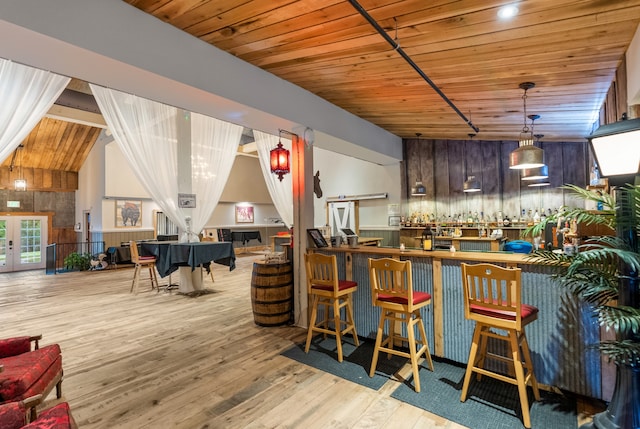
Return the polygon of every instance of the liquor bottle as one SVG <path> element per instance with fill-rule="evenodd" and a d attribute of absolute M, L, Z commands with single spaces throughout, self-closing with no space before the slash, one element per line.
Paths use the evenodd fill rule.
<path fill-rule="evenodd" d="M 533 216 L 533 223 L 535 224 L 539 224 L 540 222 L 540 216 L 538 211 L 536 210 L 534 215 Z"/>
<path fill-rule="evenodd" d="M 499 227 L 503 227 L 504 225 L 504 219 L 501 211 L 499 211 L 497 217 L 497 226 Z"/>
<path fill-rule="evenodd" d="M 590 185 L 594 186 L 599 185 L 600 181 L 600 173 L 597 165 L 594 161 L 594 164 L 591 169 L 590 176 Z"/>
<path fill-rule="evenodd" d="M 503 226 L 505 227 L 509 227 L 511 222 L 508 216 L 505 216 L 503 220 Z"/>

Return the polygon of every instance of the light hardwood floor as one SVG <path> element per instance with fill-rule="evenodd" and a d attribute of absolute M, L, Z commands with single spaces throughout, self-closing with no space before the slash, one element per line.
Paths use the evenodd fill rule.
<path fill-rule="evenodd" d="M 133 272 L 131 268 L 44 276 L 42 271 L 0 274 L 0 337 L 43 333 L 42 344 L 59 343 L 62 348 L 64 375 L 62 400 L 67 400 L 81 428 L 413 428 L 457 428 L 461 426 L 391 398 L 397 382 L 391 380 L 377 392 L 280 356 L 282 351 L 303 340 L 307 330 L 295 327 L 264 328 L 254 325 L 250 297 L 251 270 L 255 256 L 238 256 L 236 270 L 230 273 L 226 267 L 215 266 L 215 283 L 205 276 L 205 286 L 215 292 L 195 298 L 150 290 L 147 281 L 141 281 L 138 296 L 129 293 Z M 44 403 L 45 408 L 58 402 L 53 392 Z"/>

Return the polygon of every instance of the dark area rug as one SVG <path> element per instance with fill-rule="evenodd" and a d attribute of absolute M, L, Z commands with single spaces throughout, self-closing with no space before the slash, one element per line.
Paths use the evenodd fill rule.
<path fill-rule="evenodd" d="M 447 361 L 434 359 L 434 372 L 421 367 L 420 372 L 421 393 L 416 393 L 408 384 L 402 384 L 393 392 L 392 397 L 473 429 L 509 429 L 522 427 L 521 411 L 517 387 L 485 376 L 478 382 L 473 377 L 466 402 L 459 402 L 465 372 L 465 368 Z M 541 401 L 533 403 L 533 395 L 529 387 L 530 412 L 532 428 L 556 429 L 571 429 L 577 427 L 576 401 L 574 397 L 541 391 Z"/>
<path fill-rule="evenodd" d="M 352 336 L 348 336 L 343 339 L 343 363 L 338 362 L 335 337 L 329 337 L 325 340 L 321 335 L 313 338 L 309 353 L 304 352 L 304 343 L 295 346 L 283 352 L 282 355 L 297 361 L 361 385 L 376 390 L 380 389 L 404 364 L 407 360 L 397 359 L 388 360 L 381 355 L 374 377 L 369 377 L 369 373 L 373 351 L 373 342 L 360 339 L 360 347 L 355 347 Z"/>

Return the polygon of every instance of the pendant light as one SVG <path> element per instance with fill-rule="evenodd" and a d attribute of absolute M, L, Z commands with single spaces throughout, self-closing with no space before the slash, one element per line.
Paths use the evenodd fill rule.
<path fill-rule="evenodd" d="M 420 139 L 421 133 L 416 133 L 418 140 L 418 148 L 419 168 L 420 176 L 416 181 L 415 186 L 411 190 L 411 196 L 426 196 L 426 187 L 422 184 L 421 177 L 422 167 L 421 160 L 421 156 Z"/>
<path fill-rule="evenodd" d="M 271 172 L 278 176 L 278 180 L 282 181 L 284 175 L 290 172 L 289 156 L 290 152 L 285 148 L 283 146 L 281 142 L 281 134 L 288 131 L 283 130 L 279 130 L 279 142 L 275 148 L 271 149 L 270 154 L 270 168 Z"/>
<path fill-rule="evenodd" d="M 524 110 L 524 125 L 519 140 L 519 147 L 510 154 L 510 160 L 509 169 L 528 169 L 544 166 L 543 157 L 543 153 L 542 149 L 538 148 L 533 145 L 533 132 L 528 128 L 527 123 L 526 103 L 527 95 L 527 91 L 535 86 L 535 83 L 529 82 L 522 82 L 519 86 L 524 92 L 522 97 Z"/>
<path fill-rule="evenodd" d="M 549 176 L 548 171 L 548 166 L 545 164 L 540 167 L 524 169 L 522 171 L 522 175 L 521 179 L 528 182 L 533 181 L 538 181 L 544 179 L 548 179 Z M 529 115 L 529 117 L 532 121 L 531 129 L 533 134 L 534 130 L 534 121 L 541 117 L 538 115 Z M 540 146 L 540 139 L 545 136 L 542 134 L 534 134 L 536 144 Z"/>
<path fill-rule="evenodd" d="M 27 183 L 23 176 L 22 163 L 22 151 L 25 145 L 21 144 L 14 151 L 10 166 L 8 171 L 13 171 L 15 164 L 16 158 L 19 151 L 18 170 L 18 178 L 14 180 L 14 189 L 17 191 L 26 191 L 27 187 Z"/>
<path fill-rule="evenodd" d="M 468 193 L 478 192 L 481 191 L 481 186 L 479 181 L 475 175 L 468 175 L 466 180 L 463 184 L 463 192 Z M 465 157 L 464 161 L 465 169 L 465 176 L 467 173 L 467 169 L 466 150 L 465 152 Z M 476 134 L 470 133 L 468 135 L 471 141 Z"/>
<path fill-rule="evenodd" d="M 523 180 L 529 181 L 528 186 L 531 187 L 539 187 L 550 186 L 548 170 L 548 165 L 542 165 L 544 166 L 534 169 L 527 169 L 523 170 Z M 536 143 L 540 144 L 540 139 L 545 136 L 541 134 L 535 134 L 534 136 L 536 139 Z"/>

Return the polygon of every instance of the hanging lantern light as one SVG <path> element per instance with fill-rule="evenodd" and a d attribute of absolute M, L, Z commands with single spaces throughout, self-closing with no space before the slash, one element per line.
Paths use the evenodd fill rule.
<path fill-rule="evenodd" d="M 280 181 L 282 181 L 284 175 L 290 173 L 289 154 L 291 153 L 285 148 L 284 148 L 280 140 L 281 136 L 282 130 L 279 130 L 279 141 L 277 146 L 270 151 L 270 166 L 271 172 L 277 175 Z"/>
<path fill-rule="evenodd" d="M 466 180 L 463 184 L 463 192 L 468 193 L 473 193 L 481 191 L 481 186 L 480 182 L 475 175 L 471 174 L 472 175 L 467 175 L 467 166 L 466 149 L 464 152 L 464 167 Z M 476 134 L 470 133 L 468 135 L 471 141 Z"/>
<path fill-rule="evenodd" d="M 519 85 L 519 87 L 524 90 L 523 98 L 524 116 L 524 126 L 519 139 L 519 147 L 510 154 L 510 169 L 527 169 L 541 167 L 544 165 L 543 158 L 543 150 L 533 145 L 533 132 L 527 125 L 526 101 L 527 97 L 527 90 L 535 87 L 535 83 L 531 82 L 524 82 Z"/>
<path fill-rule="evenodd" d="M 421 133 L 414 133 L 417 137 L 418 142 L 417 143 L 418 150 L 419 166 L 420 176 L 415 183 L 415 187 L 411 187 L 411 196 L 426 196 L 426 188 L 421 181 L 422 165 L 421 155 L 420 140 Z"/>
<path fill-rule="evenodd" d="M 18 170 L 18 178 L 14 180 L 14 189 L 17 191 L 26 191 L 27 187 L 27 183 L 23 176 L 22 165 L 22 151 L 25 145 L 21 144 L 14 151 L 10 166 L 8 171 L 13 171 L 18 153 L 19 151 Z"/>

